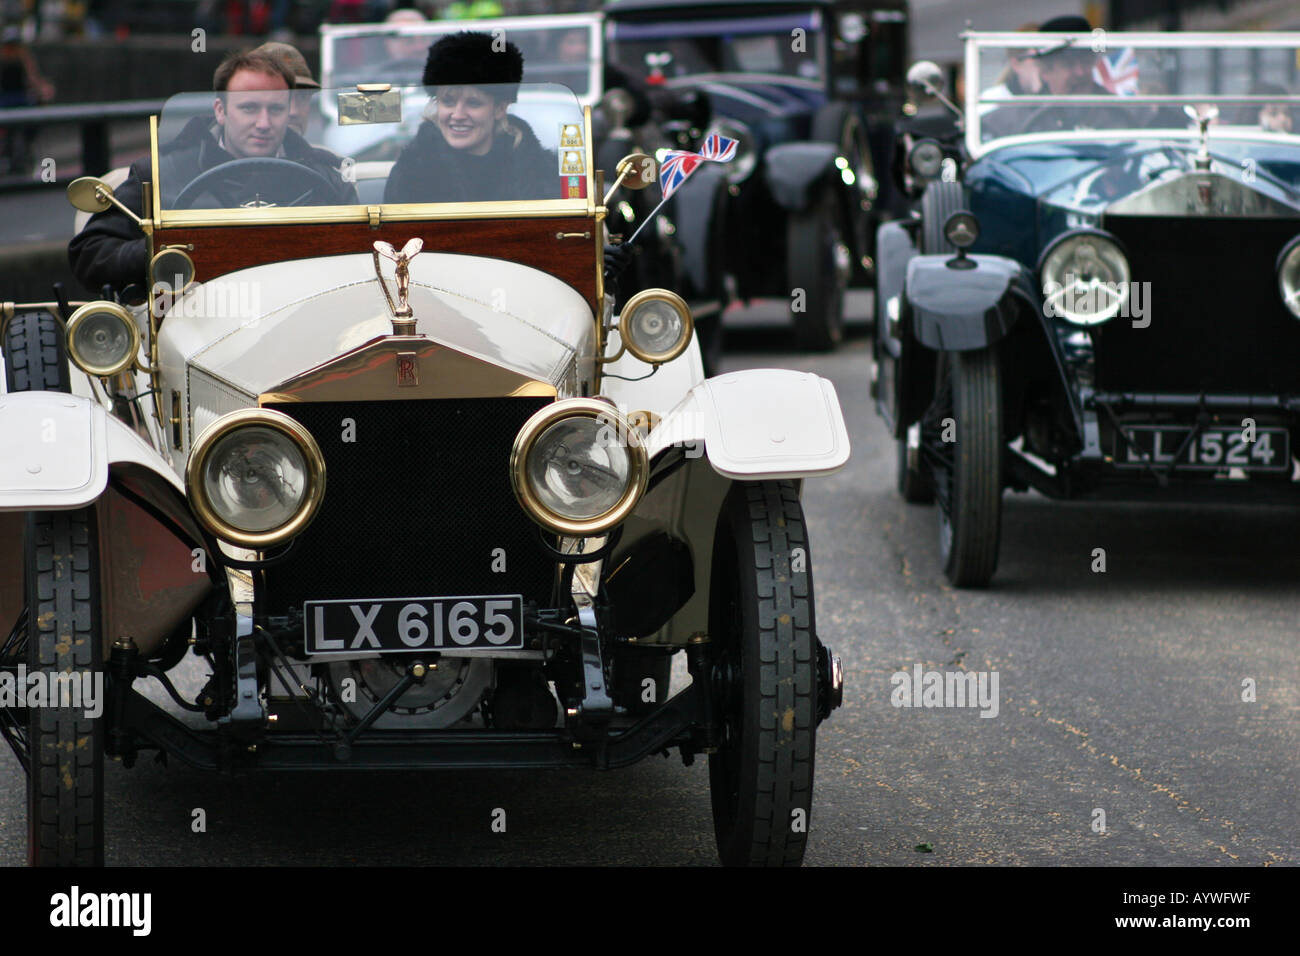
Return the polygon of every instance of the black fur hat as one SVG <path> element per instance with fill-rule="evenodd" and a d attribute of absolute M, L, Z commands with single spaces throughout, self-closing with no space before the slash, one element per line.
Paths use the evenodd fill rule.
<path fill-rule="evenodd" d="M 475 85 L 510 84 L 509 88 L 498 91 L 506 94 L 505 102 L 513 103 L 517 97 L 517 84 L 521 82 L 523 74 L 523 56 L 518 47 L 510 42 L 503 43 L 489 33 L 464 31 L 459 33 L 445 35 L 431 45 L 423 74 L 423 84 L 427 87 L 450 85 Z"/>

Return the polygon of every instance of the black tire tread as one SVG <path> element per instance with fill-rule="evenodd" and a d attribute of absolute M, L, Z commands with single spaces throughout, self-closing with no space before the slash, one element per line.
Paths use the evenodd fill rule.
<path fill-rule="evenodd" d="M 1001 393 L 997 350 L 991 347 L 974 351 L 951 353 L 954 415 L 957 424 L 956 469 L 965 474 L 960 482 L 953 481 L 953 510 L 962 512 L 953 522 L 952 546 L 945 558 L 945 574 L 954 587 L 970 588 L 987 586 L 996 570 L 1000 537 L 1002 478 Z M 958 499 L 960 486 L 967 492 L 964 501 Z"/>
<path fill-rule="evenodd" d="M 44 390 L 66 392 L 71 391 L 63 330 L 59 322 L 49 313 L 40 310 L 16 313 L 7 325 L 3 346 L 7 392 L 16 392 Z"/>
<path fill-rule="evenodd" d="M 965 207 L 964 189 L 960 183 L 937 180 L 928 184 L 921 198 L 921 254 L 955 254 L 957 250 L 944 236 L 943 227 L 950 215 Z"/>
<path fill-rule="evenodd" d="M 34 865 L 97 866 L 103 865 L 103 720 L 85 717 L 83 708 L 33 707 L 29 714 L 29 736 L 32 768 L 28 783 L 29 805 L 29 859 Z M 93 509 L 30 514 L 27 525 L 29 621 L 29 668 L 60 673 L 102 670 L 98 603 L 97 558 Z"/>
<path fill-rule="evenodd" d="M 825 352 L 835 350 L 843 340 L 844 289 L 825 282 L 823 230 L 828 219 L 836 229 L 836 214 L 829 200 L 823 199 L 806 212 L 792 213 L 787 224 L 788 268 L 792 288 L 802 288 L 805 293 L 803 311 L 791 310 L 796 341 L 800 349 Z"/>
<path fill-rule="evenodd" d="M 798 546 L 808 556 L 808 541 L 799 496 L 790 480 L 740 484 L 737 495 L 729 500 L 738 535 L 747 526 L 752 550 L 751 580 L 746 581 L 744 556 L 737 566 L 741 573 L 741 599 L 756 598 L 759 699 L 746 703 L 746 709 L 758 716 L 757 781 L 751 809 L 742 805 L 741 818 L 732 833 L 717 832 L 723 865 L 799 865 L 803 859 L 811 817 L 816 725 L 816 647 L 813 590 L 810 563 L 799 573 L 791 573 L 791 551 Z M 803 832 L 792 830 L 793 810 L 804 810 Z M 793 714 L 789 728 L 778 715 Z"/>

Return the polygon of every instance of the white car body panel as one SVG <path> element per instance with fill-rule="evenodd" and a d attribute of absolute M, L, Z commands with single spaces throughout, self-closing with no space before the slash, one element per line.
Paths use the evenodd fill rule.
<path fill-rule="evenodd" d="M 831 474 L 844 466 L 850 454 L 850 443 L 833 383 L 814 374 L 781 369 L 760 369 L 728 373 L 701 383 L 657 425 L 646 440 L 651 458 L 672 446 L 698 447 L 701 441 L 711 466 L 722 476 L 743 481 L 806 477 Z"/>
<path fill-rule="evenodd" d="M 166 479 L 182 495 L 184 486 L 165 460 L 123 422 L 109 414 L 99 403 L 81 396 L 47 391 L 36 391 L 0 395 L 0 447 L 16 450 L 0 458 L 0 511 L 68 510 L 94 503 L 105 491 L 110 465 L 127 462 L 142 465 Z"/>
<path fill-rule="evenodd" d="M 647 410 L 663 418 L 694 387 L 705 380 L 698 346 L 693 342 L 681 356 L 662 365 L 651 375 L 652 367 L 626 352 L 617 360 L 604 365 L 601 392 L 616 403 L 623 412 Z M 610 334 L 606 350 L 608 354 L 617 353 L 619 333 L 616 327 Z"/>

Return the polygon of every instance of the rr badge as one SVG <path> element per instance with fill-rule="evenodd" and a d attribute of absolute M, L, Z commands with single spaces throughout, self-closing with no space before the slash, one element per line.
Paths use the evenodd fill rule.
<path fill-rule="evenodd" d="M 413 387 L 418 386 L 418 369 L 417 352 L 399 352 L 396 357 L 397 383 L 399 387 Z"/>

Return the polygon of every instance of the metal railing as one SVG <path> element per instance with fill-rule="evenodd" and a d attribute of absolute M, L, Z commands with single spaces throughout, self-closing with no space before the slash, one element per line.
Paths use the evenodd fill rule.
<path fill-rule="evenodd" d="M 31 127 L 43 128 L 60 125 L 77 125 L 80 129 L 82 174 L 99 175 L 112 167 L 110 131 L 113 124 L 135 120 L 146 120 L 149 116 L 161 112 L 163 100 L 135 100 L 114 103 L 78 104 L 0 109 L 0 128 L 12 135 L 15 131 Z"/>

